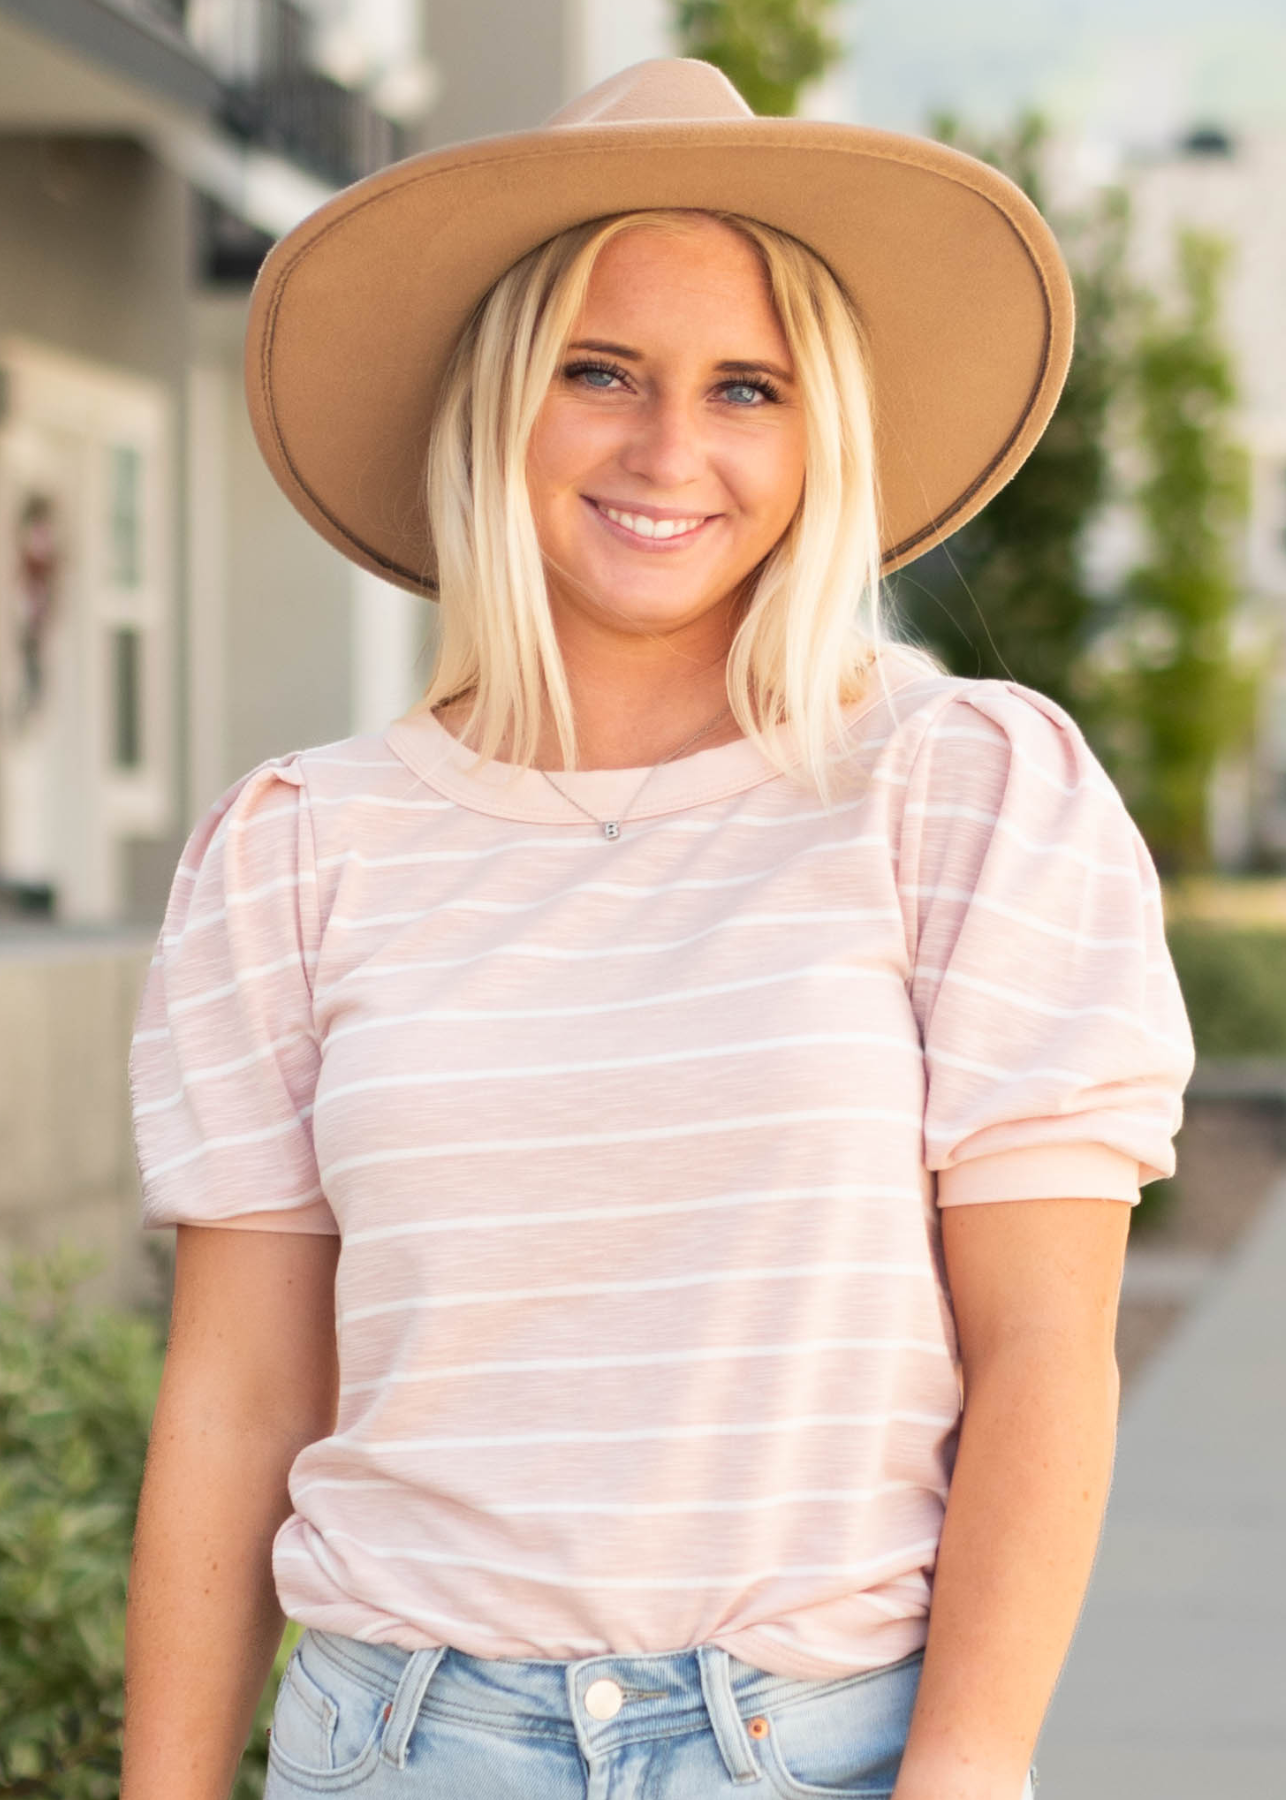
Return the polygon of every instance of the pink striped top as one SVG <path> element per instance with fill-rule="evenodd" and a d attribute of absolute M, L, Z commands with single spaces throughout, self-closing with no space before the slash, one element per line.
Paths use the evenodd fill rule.
<path fill-rule="evenodd" d="M 830 812 L 742 740 L 657 767 L 614 843 L 535 772 L 482 766 L 431 717 L 269 761 L 237 782 L 190 836 L 139 1009 L 130 1067 L 146 1220 L 341 1234 L 337 1303 L 341 1390 L 336 1430 L 297 1456 L 274 1571 L 288 1616 L 366 1640 L 523 1659 L 669 1651 L 712 1641 L 762 1669 L 814 1679 L 883 1664 L 921 1645 L 960 1404 L 952 1320 L 941 1279 L 937 1206 L 1047 1196 L 1137 1197 L 1139 1182 L 1168 1173 L 1192 1051 L 1148 855 L 1116 792 L 1064 712 L 1012 683 L 917 676 L 848 714 L 846 771 Z M 579 771 L 554 778 L 600 818 L 626 805 L 643 771 Z"/>

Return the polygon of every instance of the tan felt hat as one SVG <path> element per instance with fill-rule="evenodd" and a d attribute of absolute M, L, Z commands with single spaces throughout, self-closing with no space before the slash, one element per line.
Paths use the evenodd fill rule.
<path fill-rule="evenodd" d="M 1071 282 L 1053 234 L 1025 194 L 991 166 L 930 140 L 866 127 L 754 116 L 720 72 L 699 60 L 661 59 L 636 65 L 592 89 L 539 129 L 471 142 L 401 160 L 337 194 L 276 244 L 263 265 L 251 300 L 244 371 L 256 439 L 279 485 L 312 527 L 354 562 L 415 593 L 434 592 L 422 477 L 435 398 L 448 352 L 476 302 L 516 259 L 565 228 L 598 217 L 644 208 L 696 208 L 747 215 L 790 233 L 819 253 L 850 294 L 868 329 L 886 572 L 907 563 L 965 523 L 1013 476 L 1036 444 L 1057 402 L 1071 354 L 1074 315 Z"/>

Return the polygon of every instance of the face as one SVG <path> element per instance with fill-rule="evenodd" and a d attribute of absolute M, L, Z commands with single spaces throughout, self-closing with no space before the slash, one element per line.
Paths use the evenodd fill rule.
<path fill-rule="evenodd" d="M 528 484 L 555 617 L 564 627 L 574 618 L 625 636 L 707 632 L 727 639 L 735 594 L 787 528 L 797 508 L 804 482 L 805 426 L 792 360 L 757 253 L 745 239 L 719 221 L 700 220 L 671 231 L 651 227 L 626 232 L 607 243 L 592 271 L 586 302 L 535 425 L 528 456 Z"/>

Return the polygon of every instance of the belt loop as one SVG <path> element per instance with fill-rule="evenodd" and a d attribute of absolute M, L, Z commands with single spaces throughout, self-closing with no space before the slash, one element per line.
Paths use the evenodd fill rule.
<path fill-rule="evenodd" d="M 701 1685 L 714 1735 L 728 1772 L 735 1783 L 742 1784 L 757 1780 L 762 1772 L 733 1695 L 729 1653 L 718 1645 L 704 1644 L 697 1647 Z"/>
<path fill-rule="evenodd" d="M 446 1651 L 446 1645 L 430 1649 L 420 1649 L 410 1654 L 400 1676 L 393 1700 L 388 1710 L 380 1751 L 380 1759 L 401 1769 L 405 1767 L 409 1741 L 430 1681 Z"/>

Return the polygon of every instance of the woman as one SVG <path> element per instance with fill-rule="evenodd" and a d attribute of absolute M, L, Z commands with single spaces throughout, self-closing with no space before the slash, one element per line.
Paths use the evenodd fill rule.
<path fill-rule="evenodd" d="M 705 65 L 657 63 L 618 76 L 539 133 L 413 160 L 339 197 L 275 251 L 256 290 L 247 367 L 259 441 L 290 498 L 348 556 L 442 600 L 442 646 L 426 699 L 390 729 L 262 764 L 200 822 L 182 859 L 138 1021 L 131 1066 L 147 1222 L 179 1225 L 174 1324 L 142 1501 L 131 1598 L 125 1800 L 223 1800 L 287 1614 L 307 1627 L 276 1698 L 269 1799 L 352 1789 L 375 1796 L 894 1795 L 897 1800 L 1017 1800 L 1086 1583 L 1109 1479 L 1117 1387 L 1111 1340 L 1124 1240 L 1139 1182 L 1168 1172 L 1191 1051 L 1146 850 L 1070 719 L 1014 683 L 956 680 L 878 633 L 877 579 L 971 515 L 1021 463 L 1054 407 L 1071 343 L 1067 278 L 1045 226 L 1008 182 L 950 150 L 884 134 L 755 119 Z M 428 420 L 428 528 L 416 520 Z"/>

